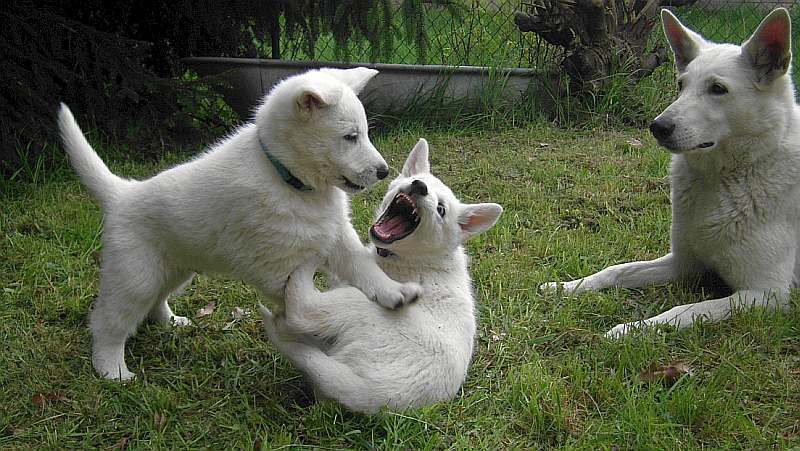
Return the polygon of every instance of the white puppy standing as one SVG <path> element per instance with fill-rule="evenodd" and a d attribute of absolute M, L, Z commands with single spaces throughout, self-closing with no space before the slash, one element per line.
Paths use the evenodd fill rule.
<path fill-rule="evenodd" d="M 463 383 L 472 356 L 476 325 L 471 281 L 468 271 L 468 258 L 462 247 L 463 242 L 487 230 L 495 223 L 502 211 L 499 205 L 490 203 L 469 205 L 460 203 L 448 187 L 430 173 L 427 141 L 420 140 L 409 155 L 401 175 L 392 182 L 380 208 L 380 216 L 370 231 L 374 259 L 389 276 L 401 281 L 417 282 L 423 287 L 418 301 L 397 310 L 383 309 L 369 302 L 362 292 L 352 287 L 344 287 L 321 293 L 313 286 L 314 264 L 306 265 L 293 273 L 287 285 L 284 315 L 276 316 L 262 306 L 261 310 L 266 333 L 275 346 L 305 374 L 320 395 L 337 400 L 351 410 L 373 414 L 383 407 L 398 410 L 421 406 L 453 398 Z"/>
<path fill-rule="evenodd" d="M 787 308 L 790 289 L 796 287 L 800 277 L 800 109 L 795 102 L 794 89 L 789 71 L 791 63 L 791 26 L 788 11 L 779 7 L 765 18 L 749 40 L 741 46 L 711 43 L 685 27 L 668 10 L 661 10 L 664 30 L 675 56 L 680 97 L 653 121 L 650 128 L 660 144 L 672 152 L 671 177 L 672 211 L 671 252 L 661 258 L 612 266 L 588 277 L 562 284 L 564 291 L 574 293 L 614 286 L 631 288 L 695 277 L 706 270 L 716 273 L 735 291 L 731 296 L 676 307 L 649 319 L 616 325 L 607 335 L 618 337 L 641 325 L 671 324 L 683 329 L 700 317 L 714 322 L 728 317 L 734 309 L 762 306 L 772 308 Z M 541 288 L 555 289 L 561 284 L 549 283 Z"/>
<path fill-rule="evenodd" d="M 288 275 L 301 264 L 321 255 L 329 271 L 363 290 L 368 297 L 389 308 L 414 300 L 420 287 L 391 281 L 377 266 L 350 223 L 348 193 L 357 193 L 388 175 L 386 163 L 369 140 L 367 120 L 357 94 L 378 71 L 360 68 L 348 70 L 323 69 L 288 78 L 274 87 L 257 110 L 253 121 L 197 158 L 143 181 L 125 180 L 111 173 L 87 142 L 68 108 L 62 104 L 58 124 L 71 162 L 86 187 L 103 208 L 105 217 L 99 294 L 89 318 L 93 337 L 92 363 L 97 372 L 104 377 L 123 380 L 133 378 L 124 361 L 124 343 L 146 317 L 162 323 L 189 324 L 189 319 L 174 315 L 167 302 L 169 296 L 190 282 L 196 271 L 235 277 L 257 287 L 266 297 L 281 298 Z"/>

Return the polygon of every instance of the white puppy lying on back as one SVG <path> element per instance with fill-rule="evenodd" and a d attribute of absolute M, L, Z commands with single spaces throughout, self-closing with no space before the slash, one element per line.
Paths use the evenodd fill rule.
<path fill-rule="evenodd" d="M 417 407 L 453 398 L 464 381 L 473 350 L 476 328 L 471 282 L 467 267 L 468 259 L 461 245 L 466 240 L 491 228 L 503 210 L 498 204 L 461 204 L 445 184 L 429 173 L 427 141 L 421 139 L 411 152 L 399 177 L 392 182 L 380 208 L 382 213 L 370 230 L 374 258 L 389 276 L 401 281 L 418 282 L 423 288 L 417 302 L 398 310 L 383 309 L 372 303 L 357 288 L 345 287 L 321 293 L 313 286 L 314 265 L 305 265 L 292 274 L 287 284 L 285 316 L 274 316 L 267 308 L 261 307 L 265 331 L 278 350 L 308 376 L 319 395 L 337 400 L 351 410 L 373 414 L 385 406 L 395 410 Z"/>
<path fill-rule="evenodd" d="M 420 287 L 391 281 L 378 267 L 350 224 L 347 193 L 356 193 L 386 177 L 389 168 L 370 141 L 364 108 L 356 95 L 378 71 L 362 68 L 348 70 L 323 69 L 288 78 L 274 87 L 257 110 L 254 120 L 201 156 L 142 181 L 126 180 L 112 174 L 87 142 L 68 108 L 62 105 L 59 117 L 60 131 L 72 163 L 86 187 L 103 208 L 105 214 L 99 295 L 89 319 L 94 341 L 92 360 L 95 370 L 106 378 L 129 379 L 133 377 L 124 360 L 124 343 L 146 316 L 161 323 L 188 324 L 188 319 L 174 315 L 167 302 L 168 296 L 190 282 L 196 271 L 231 276 L 253 285 L 268 297 L 281 298 L 288 275 L 302 263 L 321 255 L 330 272 L 362 289 L 368 297 L 389 308 L 414 300 Z"/>

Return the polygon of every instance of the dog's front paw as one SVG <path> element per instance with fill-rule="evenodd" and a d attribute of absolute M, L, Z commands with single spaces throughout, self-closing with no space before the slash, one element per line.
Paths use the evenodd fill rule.
<path fill-rule="evenodd" d="M 421 287 L 416 283 L 411 282 L 402 284 L 396 282 L 391 286 L 381 289 L 377 289 L 373 300 L 385 308 L 394 309 L 413 302 L 417 300 L 421 292 Z"/>
<path fill-rule="evenodd" d="M 541 284 L 538 288 L 542 292 L 548 292 L 555 293 L 561 291 L 565 294 L 577 294 L 579 290 L 582 280 L 575 280 L 577 281 L 563 282 L 549 282 Z"/>
<path fill-rule="evenodd" d="M 560 289 L 561 289 L 562 284 L 558 282 L 547 282 L 540 285 L 539 284 L 538 290 L 541 292 L 556 292 Z"/>
<path fill-rule="evenodd" d="M 619 324 L 615 326 L 604 334 L 604 338 L 612 340 L 620 339 L 634 330 L 642 324 L 638 322 L 630 322 L 626 323 Z"/>

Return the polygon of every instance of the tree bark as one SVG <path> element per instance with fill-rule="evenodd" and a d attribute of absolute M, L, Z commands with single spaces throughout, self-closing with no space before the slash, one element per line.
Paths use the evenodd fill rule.
<path fill-rule="evenodd" d="M 634 83 L 650 74 L 667 60 L 667 51 L 660 43 L 649 49 L 649 37 L 653 28 L 658 22 L 658 12 L 662 6 L 682 6 L 693 4 L 697 0 L 542 0 L 532 5 L 528 12 L 516 12 L 514 20 L 519 29 L 524 32 L 533 32 L 549 43 L 564 49 L 564 56 L 560 64 L 570 80 L 572 92 L 596 91 L 603 88 L 614 73 L 624 73 Z"/>

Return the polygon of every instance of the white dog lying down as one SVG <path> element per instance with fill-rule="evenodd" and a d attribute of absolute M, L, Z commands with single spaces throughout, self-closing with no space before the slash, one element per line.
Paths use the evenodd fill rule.
<path fill-rule="evenodd" d="M 395 283 L 382 272 L 350 224 L 348 195 L 367 188 L 388 175 L 388 166 L 369 140 L 367 121 L 362 104 L 356 95 L 378 71 L 361 68 L 348 70 L 325 69 L 308 72 L 282 81 L 266 96 L 251 122 L 194 160 L 172 168 L 144 181 L 126 180 L 111 173 L 85 139 L 68 108 L 63 104 L 59 116 L 60 131 L 71 162 L 84 184 L 103 209 L 105 214 L 99 295 L 89 318 L 94 341 L 92 360 L 95 370 L 104 377 L 125 380 L 133 377 L 124 360 L 124 343 L 146 317 L 161 323 L 190 324 L 187 318 L 175 316 L 167 303 L 168 296 L 190 282 L 196 270 L 233 277 L 253 285 L 268 297 L 281 298 L 289 274 L 299 265 L 320 254 L 330 272 L 362 289 L 367 296 L 388 308 L 412 301 L 420 291 L 418 285 Z"/>
<path fill-rule="evenodd" d="M 445 184 L 429 173 L 427 141 L 421 139 L 411 152 L 399 177 L 392 182 L 380 208 L 381 215 L 370 230 L 374 258 L 389 275 L 397 280 L 420 282 L 423 291 L 417 302 L 396 310 L 383 309 L 372 303 L 356 288 L 344 287 L 321 293 L 313 285 L 314 265 L 305 265 L 293 273 L 287 284 L 284 315 L 276 316 L 262 306 L 261 310 L 266 333 L 275 346 L 309 378 L 319 395 L 337 400 L 351 410 L 373 414 L 385 406 L 397 410 L 421 406 L 453 398 L 463 383 L 472 354 L 476 328 L 471 282 L 467 267 L 468 259 L 461 245 L 466 240 L 491 228 L 503 210 L 498 204 L 461 204 Z"/>
<path fill-rule="evenodd" d="M 563 284 L 564 291 L 575 293 L 612 286 L 633 287 L 695 277 L 706 270 L 716 273 L 736 292 L 730 296 L 677 307 L 649 319 L 617 325 L 606 335 L 618 337 L 637 325 L 671 324 L 683 329 L 700 317 L 716 322 L 729 316 L 734 309 L 760 306 L 775 308 L 788 306 L 789 289 L 797 286 L 800 267 L 800 110 L 795 102 L 794 90 L 789 71 L 791 56 L 791 26 L 788 12 L 781 8 L 768 15 L 749 40 L 741 46 L 711 43 L 685 27 L 667 10 L 661 11 L 664 30 L 675 56 L 678 73 L 679 98 L 654 120 L 650 128 L 659 143 L 673 153 L 671 166 L 672 198 L 671 252 L 659 259 L 611 266 L 591 276 Z M 554 290 L 559 284 L 551 283 L 541 287 Z"/>

